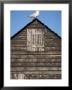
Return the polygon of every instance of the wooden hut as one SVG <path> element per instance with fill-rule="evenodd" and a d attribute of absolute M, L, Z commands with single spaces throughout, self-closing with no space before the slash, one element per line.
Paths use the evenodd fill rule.
<path fill-rule="evenodd" d="M 54 32 L 38 19 L 36 18 L 34 19 L 18 32 L 12 37 L 11 38 L 11 79 L 61 79 L 61 40 L 60 36 L 59 36 Z"/>

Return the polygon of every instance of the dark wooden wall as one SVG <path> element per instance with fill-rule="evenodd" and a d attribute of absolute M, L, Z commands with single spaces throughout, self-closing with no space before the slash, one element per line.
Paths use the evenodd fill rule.
<path fill-rule="evenodd" d="M 53 32 L 47 29 L 46 27 L 36 20 L 28 26 L 13 38 L 11 40 L 11 78 L 14 79 L 20 79 L 18 78 L 27 79 L 60 79 L 61 77 L 61 38 L 60 38 Z M 33 28 L 37 28 L 37 29 L 39 28 L 43 30 L 44 32 L 44 51 L 34 51 L 36 52 L 27 51 L 27 29 L 31 29 Z"/>

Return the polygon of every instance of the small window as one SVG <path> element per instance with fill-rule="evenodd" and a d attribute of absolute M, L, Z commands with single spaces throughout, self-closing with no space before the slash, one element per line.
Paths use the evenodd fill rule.
<path fill-rule="evenodd" d="M 51 47 L 54 48 L 55 48 L 56 44 L 55 46 L 55 43 L 51 43 Z"/>
<path fill-rule="evenodd" d="M 14 75 L 14 79 L 18 79 L 18 75 L 16 73 L 12 74 Z"/>
<path fill-rule="evenodd" d="M 18 79 L 24 79 L 25 77 L 25 75 L 20 73 L 18 75 Z"/>

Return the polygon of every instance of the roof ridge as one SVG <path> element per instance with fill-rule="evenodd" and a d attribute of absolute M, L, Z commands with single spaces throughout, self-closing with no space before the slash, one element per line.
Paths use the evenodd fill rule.
<path fill-rule="evenodd" d="M 28 26 L 35 21 L 36 21 L 36 20 L 44 26 L 46 27 L 44 28 L 46 28 L 56 35 L 58 37 L 61 39 L 61 37 L 56 33 L 50 29 L 50 28 L 37 18 L 35 18 L 25 26 L 19 31 L 10 38 L 12 39 L 13 38 L 22 31 Z"/>

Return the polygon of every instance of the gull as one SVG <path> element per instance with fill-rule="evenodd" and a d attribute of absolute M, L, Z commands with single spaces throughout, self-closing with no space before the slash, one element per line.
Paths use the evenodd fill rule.
<path fill-rule="evenodd" d="M 35 17 L 39 16 L 39 11 L 37 11 L 39 10 L 35 11 L 28 17 L 33 18 L 37 18 Z"/>

